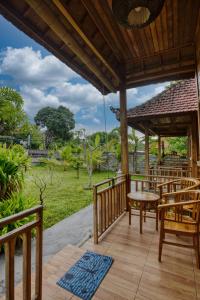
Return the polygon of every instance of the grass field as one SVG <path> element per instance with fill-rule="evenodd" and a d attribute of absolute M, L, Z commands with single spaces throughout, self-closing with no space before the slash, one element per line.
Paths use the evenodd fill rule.
<path fill-rule="evenodd" d="M 24 192 L 26 196 L 34 197 L 37 203 L 39 203 L 39 189 L 34 182 L 38 182 L 39 178 L 43 179 L 47 185 L 44 196 L 44 202 L 45 206 L 44 215 L 44 228 L 48 228 L 66 217 L 72 214 L 89 205 L 92 201 L 92 191 L 83 188 L 87 186 L 88 180 L 88 176 L 86 170 L 81 170 L 79 179 L 76 178 L 76 171 L 72 169 L 65 171 L 64 172 L 62 166 L 55 166 L 51 174 L 47 166 L 34 166 L 26 173 L 25 178 L 25 187 Z M 93 176 L 93 183 L 96 183 L 108 178 L 108 172 L 95 172 Z M 114 175 L 110 171 L 109 176 L 111 177 Z"/>

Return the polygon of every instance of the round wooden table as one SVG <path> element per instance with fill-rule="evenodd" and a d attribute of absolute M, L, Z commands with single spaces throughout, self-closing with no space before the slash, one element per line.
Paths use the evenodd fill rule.
<path fill-rule="evenodd" d="M 143 211 L 144 213 L 144 222 L 146 219 L 146 207 L 149 203 L 152 206 L 154 206 L 156 211 L 156 230 L 158 230 L 158 211 L 157 206 L 158 208 L 158 202 L 160 198 L 159 195 L 149 192 L 132 192 L 127 195 L 127 196 L 129 200 L 129 225 L 131 225 L 131 208 L 132 208 L 134 203 L 139 204 L 140 210 L 140 232 L 142 235 L 143 217 Z"/>

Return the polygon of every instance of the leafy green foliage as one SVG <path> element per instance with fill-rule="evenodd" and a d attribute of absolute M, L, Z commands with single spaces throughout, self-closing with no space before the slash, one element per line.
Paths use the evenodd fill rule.
<path fill-rule="evenodd" d="M 166 140 L 168 144 L 168 147 L 166 147 L 165 152 L 166 154 L 177 153 L 178 155 L 185 156 L 187 155 L 187 137 L 169 137 L 171 138 L 167 138 Z"/>
<path fill-rule="evenodd" d="M 87 141 L 86 146 L 85 161 L 88 173 L 89 180 L 88 187 L 88 188 L 92 188 L 92 177 L 93 171 L 97 170 L 99 165 L 104 162 L 103 154 L 104 154 L 105 149 L 105 145 L 103 146 L 101 145 L 100 140 L 101 140 L 99 135 L 98 134 L 95 136 L 95 140 L 89 138 Z"/>
<path fill-rule="evenodd" d="M 131 151 L 135 153 L 136 152 L 139 150 L 143 149 L 144 147 L 144 137 L 140 137 L 136 134 L 136 130 L 132 128 L 130 134 L 128 134 L 128 141 L 129 151 Z"/>
<path fill-rule="evenodd" d="M 150 154 L 154 155 L 158 155 L 158 139 L 155 139 L 155 137 L 151 137 L 150 135 L 149 140 L 149 142 Z"/>
<path fill-rule="evenodd" d="M 79 179 L 79 173 L 80 169 L 83 165 L 84 160 L 83 155 L 83 149 L 81 146 L 76 143 L 70 143 L 61 150 L 61 156 L 63 160 L 64 169 L 65 171 L 67 167 L 73 167 L 77 172 L 77 179 Z"/>
<path fill-rule="evenodd" d="M 25 114 L 23 110 L 23 100 L 20 94 L 16 91 L 8 87 L 1 87 L 0 90 L 0 134 L 5 135 L 12 135 L 14 132 L 16 128 L 20 127 L 20 126 L 23 122 L 25 118 Z"/>
<path fill-rule="evenodd" d="M 49 107 L 45 107 L 38 111 L 37 115 L 35 117 L 35 123 L 43 128 L 47 127 L 46 135 L 46 139 L 45 143 L 47 148 L 49 148 L 50 144 L 54 141 L 66 141 L 70 140 L 72 136 L 71 131 L 75 126 L 74 116 L 72 112 L 67 108 L 62 106 L 59 106 L 56 110 L 56 108 Z"/>
<path fill-rule="evenodd" d="M 22 125 L 22 126 L 15 131 L 14 136 L 18 139 L 27 140 L 29 135 L 30 135 L 30 148 L 33 149 L 42 149 L 44 145 L 44 135 L 40 130 L 35 124 L 31 124 L 27 119 Z"/>
<path fill-rule="evenodd" d="M 29 161 L 27 154 L 26 154 L 24 148 L 19 145 L 14 145 L 13 147 L 7 148 L 5 146 L 1 146 L 0 149 L 0 201 L 3 199 L 8 199 L 13 192 L 22 190 L 21 189 L 23 184 L 23 176 L 25 168 L 27 168 Z"/>
<path fill-rule="evenodd" d="M 0 204 L 0 219 L 3 218 L 8 217 L 14 214 L 16 214 L 22 211 L 32 207 L 35 203 L 34 199 L 30 197 L 26 197 L 20 193 L 12 193 L 9 199 L 1 201 Z M 32 215 L 21 220 L 16 221 L 3 227 L 0 231 L 0 236 L 20 227 L 28 222 L 32 221 L 34 217 Z"/>

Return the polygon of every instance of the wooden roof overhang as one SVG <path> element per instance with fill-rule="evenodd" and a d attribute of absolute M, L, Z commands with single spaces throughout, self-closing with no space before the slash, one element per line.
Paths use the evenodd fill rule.
<path fill-rule="evenodd" d="M 144 103 L 133 108 L 130 108 L 127 112 L 127 121 L 128 125 L 138 130 L 143 133 L 145 133 L 145 129 L 148 129 L 150 135 L 171 136 L 183 136 L 187 135 L 189 131 L 197 122 L 198 99 L 195 79 L 190 79 L 177 82 L 173 84 L 160 93 Z M 119 112 L 117 116 L 119 119 Z"/>
<path fill-rule="evenodd" d="M 195 33 L 197 29 L 200 0 L 166 0 L 161 13 L 154 22 L 142 29 L 128 30 L 118 24 L 111 11 L 111 0 L 17 0 L 0 0 L 0 13 L 35 40 L 41 44 L 75 71 L 90 82 L 104 94 L 118 91 L 122 83 L 128 88 L 151 83 L 193 77 L 195 73 Z"/>
<path fill-rule="evenodd" d="M 197 123 L 197 111 L 188 111 L 190 112 L 177 113 L 161 115 L 141 116 L 137 118 L 137 117 L 134 118 L 128 117 L 128 125 L 134 128 L 144 134 L 145 134 L 145 129 L 148 129 L 150 135 L 158 135 L 162 137 L 179 136 L 184 136 L 188 135 L 188 131 L 192 126 L 192 125 L 195 119 Z"/>

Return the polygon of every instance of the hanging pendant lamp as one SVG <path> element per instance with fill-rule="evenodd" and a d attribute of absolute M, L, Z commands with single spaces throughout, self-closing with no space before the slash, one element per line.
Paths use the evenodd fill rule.
<path fill-rule="evenodd" d="M 128 28 L 140 28 L 144 27 L 154 21 L 161 11 L 162 8 L 164 3 L 164 0 L 112 0 L 112 10 L 115 17 L 120 24 Z"/>

